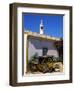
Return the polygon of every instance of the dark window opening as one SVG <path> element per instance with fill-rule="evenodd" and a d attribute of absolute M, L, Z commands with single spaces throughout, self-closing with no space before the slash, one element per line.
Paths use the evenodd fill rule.
<path fill-rule="evenodd" d="M 43 29 L 43 27 L 40 28 Z"/>
<path fill-rule="evenodd" d="M 43 56 L 47 55 L 48 50 L 49 49 L 45 47 L 44 49 L 43 47 Z"/>

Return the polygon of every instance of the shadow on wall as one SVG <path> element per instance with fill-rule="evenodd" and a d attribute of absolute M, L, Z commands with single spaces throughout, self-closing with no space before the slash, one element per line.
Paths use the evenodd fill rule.
<path fill-rule="evenodd" d="M 46 47 L 47 48 L 49 49 L 47 50 L 57 50 L 55 46 L 54 45 L 54 41 L 47 41 L 43 40 L 45 41 L 41 40 L 43 41 L 36 39 L 30 39 L 29 37 L 28 41 L 37 49 L 42 49 Z"/>
<path fill-rule="evenodd" d="M 48 54 L 46 55 L 52 56 L 59 57 L 59 56 L 58 52 L 54 44 L 54 41 L 42 40 L 41 40 L 34 38 L 30 38 L 29 36 L 28 41 L 28 59 L 32 58 L 30 57 L 32 56 L 36 53 L 38 53 L 38 56 L 42 56 Z M 46 49 L 47 49 L 47 50 L 46 51 Z"/>

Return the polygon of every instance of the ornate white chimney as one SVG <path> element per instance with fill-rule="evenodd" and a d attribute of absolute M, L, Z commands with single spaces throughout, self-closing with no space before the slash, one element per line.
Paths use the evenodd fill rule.
<path fill-rule="evenodd" d="M 43 20 L 41 20 L 40 25 L 40 34 L 44 34 L 44 31 Z"/>

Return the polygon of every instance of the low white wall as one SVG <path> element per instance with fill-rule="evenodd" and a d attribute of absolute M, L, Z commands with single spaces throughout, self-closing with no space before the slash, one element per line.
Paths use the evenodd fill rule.
<path fill-rule="evenodd" d="M 42 51 L 43 47 L 49 48 L 48 49 L 47 55 L 52 55 L 56 57 L 58 57 L 58 52 L 54 45 L 54 41 L 48 41 L 42 40 L 42 41 L 38 39 L 30 38 L 28 40 L 28 59 L 30 60 L 31 57 L 36 53 L 38 53 L 38 56 L 42 56 Z"/>

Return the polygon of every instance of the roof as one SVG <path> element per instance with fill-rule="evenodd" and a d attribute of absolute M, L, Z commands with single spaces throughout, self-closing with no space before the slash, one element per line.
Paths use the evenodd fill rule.
<path fill-rule="evenodd" d="M 41 34 L 34 32 L 29 31 L 25 31 L 24 34 L 28 34 L 26 35 L 31 36 L 41 38 L 50 40 L 59 41 L 60 41 L 60 38 L 52 37 L 47 35 Z"/>

